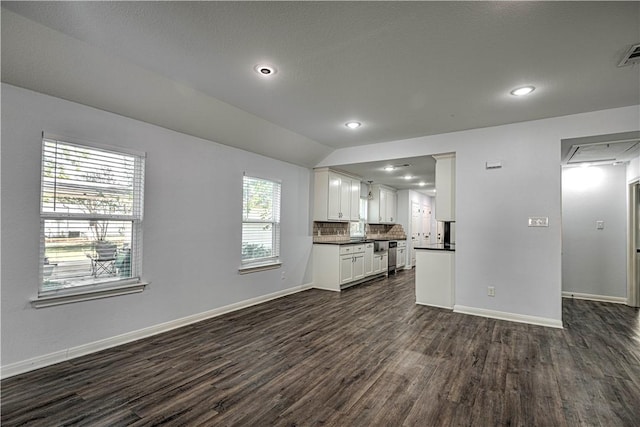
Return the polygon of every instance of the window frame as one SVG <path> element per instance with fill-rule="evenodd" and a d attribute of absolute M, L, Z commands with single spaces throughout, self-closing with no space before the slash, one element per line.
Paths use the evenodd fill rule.
<path fill-rule="evenodd" d="M 281 258 L 281 236 L 282 180 L 271 178 L 265 178 L 261 176 L 244 172 L 242 177 L 241 235 L 240 266 L 237 271 L 241 274 L 245 274 L 260 271 L 278 268 L 282 265 Z M 277 206 L 278 211 L 273 214 L 274 219 L 272 221 L 262 220 L 245 220 L 244 206 L 245 206 L 245 179 L 251 179 L 269 182 L 277 186 L 278 189 L 277 194 L 278 195 Z M 272 224 L 272 248 L 276 248 L 276 254 L 267 257 L 255 258 L 244 260 L 242 257 L 242 247 L 245 240 L 244 235 L 244 224 Z M 277 205 L 272 198 L 272 206 Z"/>
<path fill-rule="evenodd" d="M 40 163 L 41 168 L 39 201 L 40 217 L 39 276 L 37 297 L 31 301 L 32 305 L 37 308 L 126 294 L 142 292 L 148 283 L 142 280 L 142 245 L 145 171 L 146 153 L 131 150 L 120 147 L 105 145 L 42 132 L 41 156 Z M 49 143 L 61 144 L 118 155 L 130 156 L 134 158 L 133 173 L 134 189 L 132 195 L 132 211 L 130 215 L 124 214 L 95 214 L 75 212 L 52 212 L 45 209 L 44 191 L 45 185 L 45 167 L 46 161 L 45 150 Z M 44 290 L 45 280 L 45 268 L 46 236 L 45 221 L 99 221 L 101 220 L 131 222 L 130 277 L 121 278 L 116 276 L 110 281 L 108 277 L 101 280 L 90 283 Z"/>

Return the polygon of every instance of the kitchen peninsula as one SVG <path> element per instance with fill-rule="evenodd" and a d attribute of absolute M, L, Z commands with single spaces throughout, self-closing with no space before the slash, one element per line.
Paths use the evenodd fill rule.
<path fill-rule="evenodd" d="M 454 305 L 455 269 L 455 244 L 432 244 L 430 245 L 416 247 L 415 283 L 416 299 L 416 304 L 452 309 Z"/>

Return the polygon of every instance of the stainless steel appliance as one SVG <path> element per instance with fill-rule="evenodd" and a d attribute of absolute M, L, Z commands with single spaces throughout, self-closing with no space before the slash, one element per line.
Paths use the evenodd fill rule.
<path fill-rule="evenodd" d="M 389 241 L 388 244 L 388 274 L 392 274 L 390 273 L 396 274 L 397 254 L 397 241 Z"/>

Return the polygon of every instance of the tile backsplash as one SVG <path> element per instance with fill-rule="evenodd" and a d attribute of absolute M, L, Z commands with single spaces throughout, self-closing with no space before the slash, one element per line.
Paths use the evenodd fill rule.
<path fill-rule="evenodd" d="M 349 229 L 350 225 L 349 223 L 333 222 L 314 222 L 313 227 L 313 241 L 317 242 L 350 241 L 350 236 Z"/>
<path fill-rule="evenodd" d="M 313 222 L 313 242 L 346 242 L 350 241 L 350 224 L 338 222 Z M 367 224 L 365 227 L 366 237 L 373 239 L 392 239 L 402 240 L 406 239 L 406 234 L 401 224 Z"/>

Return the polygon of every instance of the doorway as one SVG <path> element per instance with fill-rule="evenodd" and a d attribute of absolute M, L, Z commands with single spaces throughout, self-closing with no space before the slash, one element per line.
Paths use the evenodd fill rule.
<path fill-rule="evenodd" d="M 640 132 L 633 132 L 567 139 L 561 141 L 562 159 L 562 296 L 619 303 L 640 307 L 640 217 Z"/>

